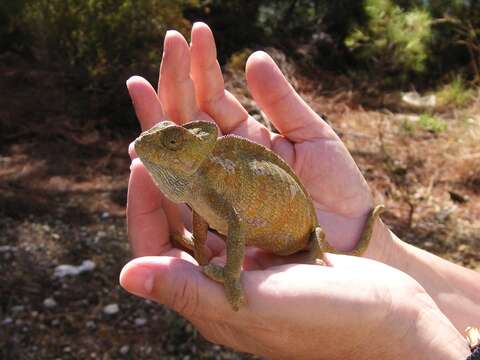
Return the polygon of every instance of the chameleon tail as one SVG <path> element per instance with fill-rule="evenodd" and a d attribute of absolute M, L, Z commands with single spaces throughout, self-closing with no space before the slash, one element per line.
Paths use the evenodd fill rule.
<path fill-rule="evenodd" d="M 315 228 L 311 236 L 311 244 L 309 258 L 312 263 L 317 263 L 321 262 L 326 263 L 323 255 L 325 252 L 356 256 L 361 256 L 367 248 L 371 239 L 375 223 L 379 217 L 385 210 L 384 205 L 377 205 L 372 211 L 366 223 L 361 237 L 355 249 L 347 252 L 341 252 L 334 249 L 325 239 L 325 234 L 319 226 Z"/>

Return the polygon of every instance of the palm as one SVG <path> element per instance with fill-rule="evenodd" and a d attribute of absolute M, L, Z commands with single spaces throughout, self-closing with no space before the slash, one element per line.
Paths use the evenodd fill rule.
<path fill-rule="evenodd" d="M 144 130 L 167 117 L 178 123 L 182 123 L 195 119 L 214 120 L 223 134 L 236 134 L 246 137 L 275 151 L 291 165 L 313 198 L 320 223 L 326 232 L 328 241 L 336 248 L 350 248 L 355 245 L 372 202 L 368 187 L 345 147 L 329 126 L 305 104 L 266 54 L 256 52 L 248 61 L 246 74 L 249 87 L 255 100 L 269 117 L 281 134 L 270 133 L 267 128 L 253 119 L 232 95 L 224 89 L 222 74 L 216 58 L 216 52 L 212 34 L 206 25 L 199 24 L 192 31 L 192 42 L 190 47 L 179 33 L 169 32 L 165 39 L 158 91 L 154 90 L 146 80 L 138 77 L 131 78 L 127 84 L 140 122 Z M 173 205 L 163 197 L 151 181 L 138 160 L 133 163 L 129 189 L 129 235 L 136 255 L 174 255 L 193 260 L 190 256 L 174 248 L 169 240 L 169 231 L 179 228 L 191 221 L 187 207 Z M 287 261 L 251 250 L 247 255 L 246 267 L 259 268 Z M 223 244 L 213 235 L 209 235 L 209 244 L 215 256 L 223 257 Z"/>

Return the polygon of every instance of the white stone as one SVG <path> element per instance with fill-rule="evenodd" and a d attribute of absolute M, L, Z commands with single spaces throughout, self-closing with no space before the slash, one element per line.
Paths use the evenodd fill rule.
<path fill-rule="evenodd" d="M 46 298 L 43 302 L 43 306 L 48 309 L 54 308 L 57 304 L 57 303 L 54 298 L 48 297 L 50 298 Z"/>
<path fill-rule="evenodd" d="M 92 271 L 95 267 L 96 266 L 94 262 L 90 260 L 84 260 L 81 265 L 78 266 L 67 264 L 58 265 L 55 269 L 54 272 L 53 277 L 58 278 L 62 278 L 66 276 L 75 276 L 80 274 L 86 272 Z"/>
<path fill-rule="evenodd" d="M 13 323 L 13 319 L 11 317 L 7 317 L 2 321 L 2 325 L 7 325 Z"/>
<path fill-rule="evenodd" d="M 6 245 L 2 245 L 4 246 L 0 246 L 0 253 L 9 252 L 13 252 L 17 250 L 18 249 L 14 246 Z"/>
<path fill-rule="evenodd" d="M 103 312 L 108 315 L 113 315 L 119 312 L 119 305 L 115 303 L 111 303 L 113 304 L 106 305 L 103 309 Z"/>
<path fill-rule="evenodd" d="M 436 105 L 436 96 L 432 94 L 433 95 L 428 95 L 422 96 L 413 90 L 412 92 L 407 92 L 402 95 L 402 101 L 409 105 L 413 107 L 420 108 L 434 108 Z"/>
<path fill-rule="evenodd" d="M 143 318 L 136 318 L 134 321 L 135 325 L 138 327 L 144 326 L 147 322 L 147 319 Z"/>

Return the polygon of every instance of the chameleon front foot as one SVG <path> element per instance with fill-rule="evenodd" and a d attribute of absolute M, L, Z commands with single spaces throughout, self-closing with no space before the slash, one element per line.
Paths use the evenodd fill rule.
<path fill-rule="evenodd" d="M 212 264 L 207 264 L 209 265 L 202 266 L 202 269 L 203 273 L 211 279 L 217 282 L 224 283 L 225 279 L 224 272 L 224 268 L 218 265 Z"/>
<path fill-rule="evenodd" d="M 241 305 L 243 305 L 246 303 L 241 285 L 240 279 L 229 279 L 227 278 L 224 283 L 226 295 L 228 301 L 231 305 L 234 311 L 238 311 Z"/>
<path fill-rule="evenodd" d="M 203 273 L 211 279 L 217 282 L 224 284 L 225 291 L 227 299 L 234 311 L 238 311 L 241 305 L 245 304 L 245 300 L 243 292 L 241 285 L 240 278 L 225 276 L 225 272 L 223 267 L 218 265 L 213 264 L 209 264 L 202 267 Z"/>

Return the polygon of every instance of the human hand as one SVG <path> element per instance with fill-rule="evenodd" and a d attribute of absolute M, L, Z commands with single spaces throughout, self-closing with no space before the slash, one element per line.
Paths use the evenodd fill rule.
<path fill-rule="evenodd" d="M 432 300 L 418 283 L 404 273 L 381 263 L 366 259 L 339 255 L 327 255 L 332 267 L 309 265 L 283 265 L 265 269 L 257 264 L 249 264 L 241 277 L 248 305 L 234 313 L 224 295 L 223 287 L 204 276 L 199 268 L 190 262 L 173 257 L 145 257 L 133 260 L 125 266 L 120 277 L 121 284 L 129 292 L 169 306 L 188 319 L 209 340 L 241 351 L 278 359 L 465 359 L 469 351 L 464 339 L 440 311 Z"/>
<path fill-rule="evenodd" d="M 180 124 L 195 119 L 215 120 L 224 134 L 233 133 L 247 137 L 276 151 L 293 167 L 313 197 L 320 223 L 327 233 L 327 239 L 336 249 L 352 249 L 359 237 L 372 202 L 368 187 L 344 146 L 333 132 L 302 100 L 293 90 L 268 55 L 261 53 L 252 54 L 247 64 L 247 79 L 254 98 L 282 134 L 274 134 L 251 117 L 232 95 L 224 90 L 222 76 L 216 58 L 213 36 L 206 25 L 197 24 L 192 31 L 192 43 L 190 48 L 180 34 L 170 31 L 166 37 L 158 93 L 143 78 L 133 77 L 127 83 L 143 131 L 167 117 Z M 314 294 L 324 291 L 305 281 L 303 290 L 292 287 L 292 293 L 275 292 L 275 285 L 287 290 L 301 274 L 319 283 L 321 271 L 337 271 L 336 265 L 331 269 L 302 266 L 282 265 L 296 259 L 276 257 L 254 249 L 248 249 L 244 265 L 244 280 L 248 305 L 236 315 L 225 308 L 216 308 L 222 301 L 226 302 L 222 287 L 202 276 L 192 256 L 174 247 L 169 238 L 170 231 L 188 222 L 189 208 L 172 204 L 159 191 L 138 159 L 133 159 L 127 210 L 129 238 L 136 256 L 162 255 L 154 258 L 144 257 L 128 263 L 121 274 L 121 283 L 128 291 L 167 304 L 193 321 L 206 336 L 214 341 L 230 345 L 236 349 L 266 354 L 271 344 L 258 337 L 256 347 L 251 347 L 245 329 L 253 327 L 240 322 L 240 318 L 247 310 L 253 318 L 266 308 L 274 309 L 279 321 L 285 319 L 283 334 L 294 334 L 297 330 L 305 335 L 300 338 L 322 341 L 336 339 L 333 335 L 325 339 L 321 334 L 335 334 L 321 327 L 317 337 L 307 336 L 300 326 L 288 333 L 288 326 L 292 319 L 278 314 L 288 315 L 288 310 L 305 308 L 309 312 L 300 319 L 311 316 L 314 312 L 302 302 L 294 303 L 297 293 L 305 296 L 297 299 L 316 305 L 319 310 L 328 309 L 322 316 L 333 315 L 337 309 L 326 305 L 344 304 L 346 308 L 361 309 L 365 302 L 372 307 L 380 293 L 389 294 L 380 290 L 385 281 L 373 289 L 376 279 L 370 277 L 367 289 L 357 288 L 355 275 L 348 282 L 344 273 L 338 280 L 336 272 L 329 282 L 341 284 L 333 295 L 325 291 L 323 300 L 310 297 L 308 289 L 315 289 Z M 380 224 L 374 233 L 367 255 L 382 260 L 382 236 L 389 231 Z M 222 242 L 210 234 L 209 244 L 214 262 L 224 262 Z M 442 323 L 446 334 L 451 330 L 448 321 L 438 313 L 429 299 L 426 313 L 434 323 Z M 281 296 L 290 301 L 278 309 L 270 300 Z M 345 322 L 332 328 L 351 337 Z M 364 298 L 355 299 L 355 290 L 368 292 L 377 289 Z M 415 318 L 422 307 L 418 304 L 406 312 Z M 266 298 L 261 296 L 267 281 L 275 280 L 267 289 Z M 254 325 L 269 332 L 265 322 Z M 364 274 L 360 267 L 348 274 Z M 323 318 L 314 318 L 323 324 L 332 325 Z M 430 299 L 423 292 L 419 291 L 419 298 Z M 398 320 L 395 315 L 390 315 L 391 324 Z M 378 308 L 385 309 L 382 296 Z M 343 287 L 346 298 L 342 299 L 340 291 Z M 260 301 L 263 307 L 256 307 L 255 301 Z M 242 344 L 236 337 L 247 338 Z M 130 148 L 130 155 L 135 158 L 134 149 Z M 270 350 L 284 351 L 281 346 Z M 409 304 L 407 297 L 398 296 Z M 290 269 L 310 269 L 304 272 Z M 407 315 L 399 320 L 412 319 Z M 405 314 L 401 310 L 394 314 Z M 387 323 L 379 320 L 378 325 Z"/>
<path fill-rule="evenodd" d="M 232 94 L 225 90 L 222 74 L 216 58 L 215 43 L 210 29 L 204 24 L 194 24 L 190 48 L 181 34 L 171 31 L 166 35 L 157 93 L 146 80 L 139 77 L 130 78 L 127 85 L 143 130 L 147 129 L 167 117 L 180 124 L 194 119 L 215 120 L 223 134 L 237 134 L 262 144 L 276 152 L 286 160 L 295 171 L 311 195 L 317 212 L 319 222 L 326 233 L 326 240 L 337 250 L 349 250 L 354 248 L 360 236 L 373 203 L 368 186 L 344 145 L 333 131 L 297 94 L 268 55 L 261 52 L 254 53 L 247 62 L 246 73 L 248 84 L 254 99 L 273 122 L 280 134 L 273 133 L 249 115 Z M 159 255 L 173 246 L 167 240 L 159 245 L 158 234 L 153 236 L 157 245 L 149 242 L 150 237 L 141 236 L 146 230 L 135 230 L 154 220 L 151 211 L 139 217 L 132 207 L 134 201 L 132 194 L 145 190 L 135 190 L 130 183 L 130 199 L 128 209 L 130 237 L 136 255 Z M 166 222 L 159 232 L 178 231 L 189 219 L 180 215 L 190 213 L 184 206 L 177 207 L 159 195 L 158 191 L 153 191 L 146 197 L 152 202 L 157 198 L 154 208 L 165 216 Z M 383 256 L 385 243 L 381 238 L 388 230 L 379 223 L 373 234 L 372 241 L 365 255 L 379 259 Z M 223 247 L 220 242 L 215 243 L 210 234 L 209 246 L 213 246 L 214 253 Z M 133 147 L 130 154 L 135 157 Z"/>

